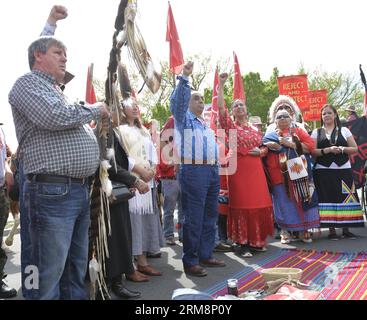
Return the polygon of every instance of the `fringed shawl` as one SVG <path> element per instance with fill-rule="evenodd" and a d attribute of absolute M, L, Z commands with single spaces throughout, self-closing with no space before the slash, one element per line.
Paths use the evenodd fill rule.
<path fill-rule="evenodd" d="M 129 125 L 125 124 L 114 129 L 117 138 L 121 146 L 126 152 L 128 157 L 133 158 L 136 165 L 142 166 L 146 168 L 151 168 L 151 165 L 154 161 L 154 153 L 150 147 L 152 144 L 149 132 L 144 129 L 140 129 L 136 127 L 130 127 Z M 141 194 L 137 191 L 134 197 L 129 200 L 129 211 L 134 214 L 153 214 L 154 212 L 152 193 L 150 189 L 149 193 Z"/>

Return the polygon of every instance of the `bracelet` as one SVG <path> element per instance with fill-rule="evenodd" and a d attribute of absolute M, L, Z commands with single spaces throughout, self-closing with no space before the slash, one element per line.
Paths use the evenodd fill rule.
<path fill-rule="evenodd" d="M 321 154 L 324 155 L 325 155 L 324 149 L 321 149 Z"/>

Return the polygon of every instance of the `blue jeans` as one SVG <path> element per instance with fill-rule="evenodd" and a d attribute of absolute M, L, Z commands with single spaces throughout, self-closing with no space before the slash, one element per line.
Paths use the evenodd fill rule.
<path fill-rule="evenodd" d="M 164 202 L 163 209 L 164 213 L 163 218 L 163 232 L 165 239 L 174 238 L 174 213 L 177 203 L 178 211 L 178 223 L 182 226 L 183 223 L 183 218 L 181 200 L 179 180 L 161 179 L 162 185 L 162 190 L 164 197 Z M 181 227 L 178 231 L 179 235 L 179 239 L 182 239 L 182 227 Z"/>
<path fill-rule="evenodd" d="M 29 291 L 31 299 L 87 299 L 85 280 L 88 262 L 88 232 L 90 224 L 89 185 L 74 183 L 45 183 L 26 180 L 24 184 L 24 209 L 29 218 L 29 232 L 31 243 L 31 263 L 38 268 L 39 278 L 39 288 L 31 288 Z"/>
<path fill-rule="evenodd" d="M 30 265 L 32 265 L 31 260 L 31 245 L 29 229 L 29 217 L 25 209 L 24 200 L 24 196 L 23 191 L 24 183 L 26 179 L 24 175 L 22 162 L 19 160 L 18 164 L 19 180 L 19 201 L 20 223 L 20 227 L 21 249 L 21 276 L 22 290 L 22 294 L 25 299 L 31 299 L 30 291 L 26 288 L 25 283 L 25 279 L 27 275 L 25 273 L 25 268 Z"/>
<path fill-rule="evenodd" d="M 183 233 L 183 261 L 184 267 L 189 267 L 199 264 L 200 260 L 212 258 L 212 255 L 215 244 L 216 226 L 218 218 L 218 199 L 220 184 L 218 170 L 218 166 L 202 165 L 181 165 L 179 178 L 181 187 L 181 192 L 182 208 L 184 216 Z"/>

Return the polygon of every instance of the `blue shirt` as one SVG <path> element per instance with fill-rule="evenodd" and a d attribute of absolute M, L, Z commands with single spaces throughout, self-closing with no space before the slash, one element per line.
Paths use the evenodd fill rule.
<path fill-rule="evenodd" d="M 181 151 L 180 155 L 181 159 L 192 160 L 198 163 L 205 161 L 212 164 L 216 164 L 218 159 L 218 147 L 215 140 L 215 135 L 213 130 L 205 124 L 205 122 L 202 118 L 198 117 L 188 110 L 191 95 L 191 91 L 188 79 L 182 76 L 178 76 L 179 81 L 170 98 L 170 108 L 175 120 L 175 142 L 181 147 L 176 149 Z"/>

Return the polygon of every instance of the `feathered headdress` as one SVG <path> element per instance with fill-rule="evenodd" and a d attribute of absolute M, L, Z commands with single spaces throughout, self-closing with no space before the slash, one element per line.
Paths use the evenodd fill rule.
<path fill-rule="evenodd" d="M 292 121 L 297 121 L 298 117 L 302 114 L 298 106 L 294 100 L 294 99 L 289 96 L 285 95 L 279 95 L 273 102 L 269 110 L 268 115 L 268 119 L 269 123 L 273 123 L 275 121 L 275 117 L 277 110 L 280 106 L 285 105 L 289 106 L 293 111 L 294 113 Z"/>

